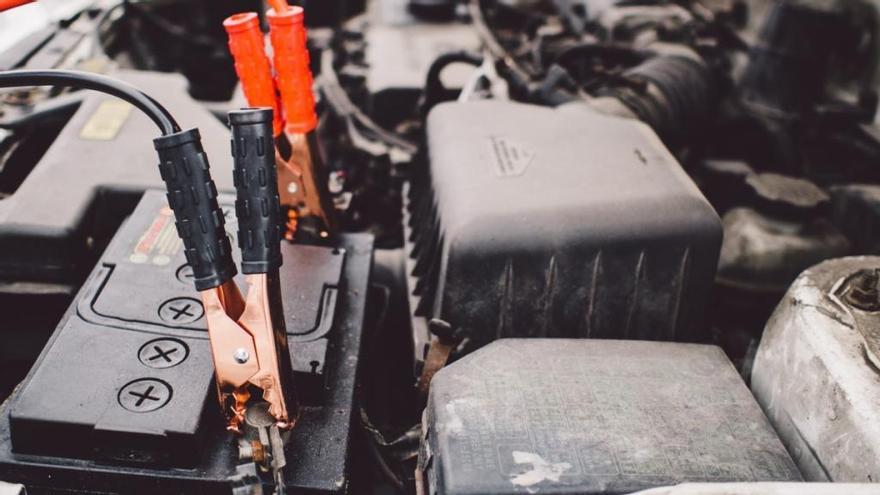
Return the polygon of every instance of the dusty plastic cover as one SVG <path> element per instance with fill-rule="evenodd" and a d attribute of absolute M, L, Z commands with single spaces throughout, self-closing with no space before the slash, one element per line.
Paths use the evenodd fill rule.
<path fill-rule="evenodd" d="M 688 483 L 672 487 L 656 488 L 638 492 L 631 495 L 876 495 L 877 487 L 871 484 L 835 483 L 815 483 L 777 482 L 771 483 L 757 482 L 755 483 Z"/>
<path fill-rule="evenodd" d="M 880 257 L 849 257 L 824 262 L 805 271 L 791 286 L 766 326 L 753 368 L 751 385 L 753 393 L 765 411 L 806 478 L 811 481 L 860 482 L 879 482 L 880 476 L 880 371 L 868 361 L 866 336 L 877 337 L 880 326 L 880 312 L 863 311 L 849 304 L 843 294 L 850 277 L 863 271 L 872 271 L 880 267 Z"/>
<path fill-rule="evenodd" d="M 731 363 L 717 346 L 631 341 L 549 339 L 501 339 L 441 370 L 433 380 L 423 423 L 424 437 L 419 463 L 430 494 L 457 494 L 565 493 L 594 494 L 623 493 L 686 482 L 773 481 L 799 481 L 800 474 Z"/>
<path fill-rule="evenodd" d="M 412 309 L 416 328 L 416 357 L 421 359 L 420 323 L 435 317 L 446 321 L 473 349 L 503 337 L 589 337 L 696 342 L 706 340 L 706 327 L 700 323 L 717 264 L 722 228 L 716 212 L 650 128 L 637 121 L 602 115 L 580 105 L 551 108 L 501 101 L 438 104 L 431 112 L 427 123 L 428 159 L 424 176 L 414 178 L 409 197 L 406 246 Z"/>

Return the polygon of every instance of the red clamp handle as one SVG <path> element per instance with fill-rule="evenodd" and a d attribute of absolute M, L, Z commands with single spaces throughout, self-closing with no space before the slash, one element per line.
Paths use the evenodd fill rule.
<path fill-rule="evenodd" d="M 1 12 L 20 6 L 33 2 L 35 0 L 0 0 L 0 12 Z"/>
<path fill-rule="evenodd" d="M 229 48 L 234 60 L 235 69 L 250 107 L 265 107 L 273 109 L 273 132 L 276 137 L 283 131 L 283 124 L 275 88 L 270 62 L 265 52 L 264 36 L 260 28 L 259 20 L 256 13 L 251 12 L 232 15 L 225 20 L 223 24 L 229 39 Z"/>
<path fill-rule="evenodd" d="M 304 24 L 304 12 L 301 7 L 293 6 L 281 12 L 271 8 L 267 13 L 270 29 L 270 39 L 273 47 L 275 72 L 288 132 L 305 134 L 315 129 L 317 125 L 317 115 L 315 111 L 315 102 L 312 90 L 313 81 L 306 41 L 306 30 Z"/>

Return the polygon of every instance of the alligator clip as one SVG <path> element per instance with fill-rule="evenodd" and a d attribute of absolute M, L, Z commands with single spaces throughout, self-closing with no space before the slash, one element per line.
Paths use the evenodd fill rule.
<path fill-rule="evenodd" d="M 232 411 L 228 416 L 230 429 L 237 430 L 242 420 L 249 394 L 249 385 L 263 390 L 263 398 L 269 405 L 269 412 L 283 429 L 292 425 L 291 407 L 295 407 L 291 384 L 292 372 L 280 292 L 279 271 L 282 261 L 280 249 L 282 216 L 279 199 L 272 136 L 273 111 L 269 109 L 248 109 L 229 112 L 229 122 L 232 132 L 232 151 L 234 159 L 234 182 L 237 194 L 235 210 L 238 221 L 238 241 L 242 256 L 241 268 L 248 287 L 244 301 L 233 281 L 229 281 L 212 291 L 202 293 L 216 370 L 217 383 L 221 404 Z"/>
<path fill-rule="evenodd" d="M 189 142 L 176 135 L 156 139 L 156 146 L 163 161 L 160 170 L 168 188 L 169 204 L 175 213 L 178 231 L 184 243 L 187 260 L 193 270 L 196 288 L 200 293 L 204 305 L 214 363 L 219 401 L 227 417 L 229 430 L 239 431 L 252 386 L 261 389 L 263 398 L 269 405 L 269 412 L 280 428 L 291 428 L 295 419 L 296 405 L 292 390 L 292 370 L 287 341 L 279 283 L 281 219 L 272 136 L 273 111 L 268 108 L 229 112 L 234 160 L 234 179 L 237 195 L 238 240 L 242 255 L 241 266 L 248 288 L 245 298 L 233 279 L 236 271 L 224 225 L 224 216 L 217 203 L 215 186 L 210 177 L 207 159 L 198 142 L 198 132 Z"/>
<path fill-rule="evenodd" d="M 318 218 L 325 233 L 333 233 L 336 228 L 333 212 L 333 204 L 326 186 L 327 178 L 318 148 L 315 130 L 318 122 L 312 90 L 313 81 L 309 61 L 304 23 L 304 10 L 300 7 L 291 7 L 283 0 L 273 0 L 273 7 L 266 14 L 270 27 L 270 38 L 273 49 L 274 65 L 274 79 L 271 64 L 264 48 L 263 35 L 256 12 L 236 14 L 223 21 L 229 40 L 229 46 L 244 93 L 251 106 L 270 106 L 277 112 L 272 131 L 275 138 L 280 197 L 282 205 L 297 212 L 296 218 Z"/>

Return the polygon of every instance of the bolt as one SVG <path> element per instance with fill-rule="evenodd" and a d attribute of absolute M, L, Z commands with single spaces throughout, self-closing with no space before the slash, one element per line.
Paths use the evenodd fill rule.
<path fill-rule="evenodd" d="M 294 182 L 290 182 L 287 187 L 287 191 L 291 194 L 296 194 L 298 190 L 298 185 Z"/>
<path fill-rule="evenodd" d="M 267 459 L 267 454 L 263 445 L 263 444 L 256 440 L 252 440 L 251 442 L 252 460 L 258 464 L 264 463 Z"/>
<path fill-rule="evenodd" d="M 237 363 L 242 364 L 246 363 L 249 359 L 249 354 L 246 349 L 240 348 L 235 350 L 233 357 Z"/>
<path fill-rule="evenodd" d="M 850 280 L 847 289 L 844 294 L 844 299 L 847 303 L 856 308 L 865 311 L 880 311 L 880 288 L 877 287 L 880 282 L 880 269 L 874 269 L 872 270 L 863 270 L 855 274 Z"/>
<path fill-rule="evenodd" d="M 250 441 L 244 441 L 239 443 L 239 461 L 248 461 L 253 459 L 254 455 L 254 447 Z"/>
<path fill-rule="evenodd" d="M 274 424 L 277 420 L 270 414 L 269 409 L 270 405 L 266 402 L 257 402 L 247 408 L 245 415 L 245 422 L 250 426 L 257 428 L 267 428 Z"/>
<path fill-rule="evenodd" d="M 329 173 L 328 188 L 332 194 L 338 194 L 344 191 L 345 184 L 345 176 L 343 173 L 336 171 Z"/>

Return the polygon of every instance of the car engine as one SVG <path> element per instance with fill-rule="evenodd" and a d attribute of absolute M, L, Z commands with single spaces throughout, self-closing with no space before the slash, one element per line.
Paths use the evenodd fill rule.
<path fill-rule="evenodd" d="M 863 0 L 0 0 L 0 311 L 0 494 L 308 494 L 509 495 L 528 493 L 599 495 L 864 495 L 880 493 L 880 156 L 880 2 Z"/>

